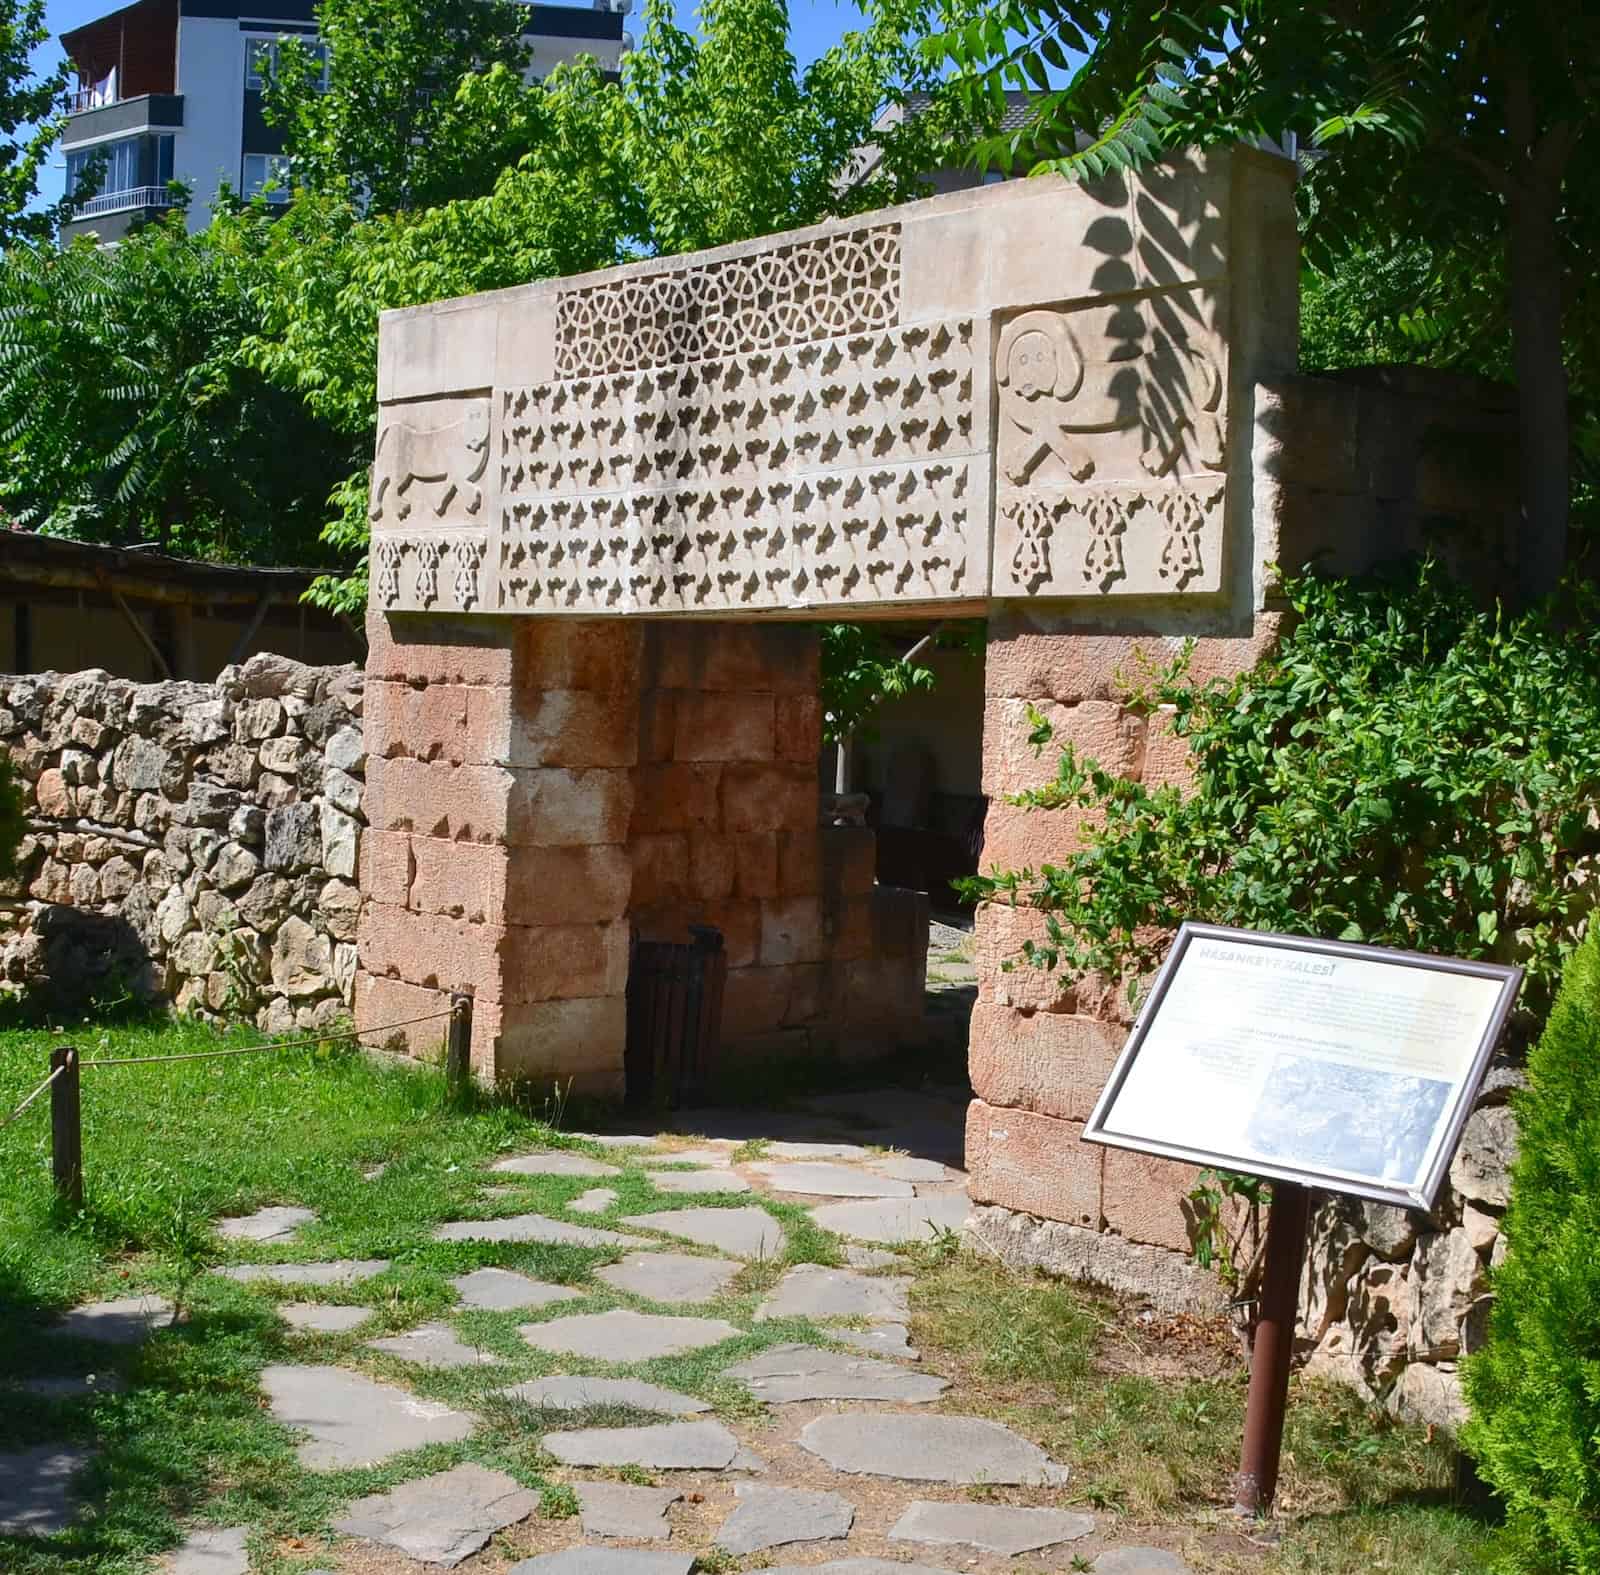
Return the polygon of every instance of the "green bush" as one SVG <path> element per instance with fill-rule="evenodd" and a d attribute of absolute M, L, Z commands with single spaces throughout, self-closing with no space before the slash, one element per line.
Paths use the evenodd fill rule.
<path fill-rule="evenodd" d="M 1600 1570 L 1600 1213 L 1600 926 L 1591 926 L 1589 937 L 1568 963 L 1552 1014 L 1528 1062 L 1528 1085 L 1515 1104 L 1520 1139 L 1503 1234 L 1509 1252 L 1495 1279 L 1488 1346 L 1465 1363 L 1463 1383 L 1473 1414 L 1461 1438 L 1507 1506 L 1509 1553 L 1502 1567 L 1512 1572 L 1552 1569 L 1590 1575 Z"/>
<path fill-rule="evenodd" d="M 1600 604 L 1592 594 L 1518 614 L 1485 609 L 1426 562 L 1362 582 L 1304 578 L 1286 584 L 1296 618 L 1276 655 L 1248 674 L 1195 686 L 1180 662 L 1147 678 L 1138 703 L 1169 707 L 1173 730 L 1189 742 L 1196 768 L 1193 789 L 1153 788 L 1117 778 L 1066 748 L 1055 781 L 1012 801 L 1036 809 L 1085 813 L 1100 823 L 1074 851 L 1064 835 L 1061 861 L 1037 870 L 995 872 L 965 884 L 968 896 L 1027 904 L 1046 913 L 1044 940 L 1023 948 L 1029 962 L 1066 972 L 1141 979 L 1161 961 L 1171 929 L 1188 919 L 1525 964 L 1521 1024 L 1541 1021 L 1560 969 L 1594 900 L 1595 857 L 1600 851 Z M 1050 726 L 1036 714 L 1033 742 L 1043 749 Z"/>

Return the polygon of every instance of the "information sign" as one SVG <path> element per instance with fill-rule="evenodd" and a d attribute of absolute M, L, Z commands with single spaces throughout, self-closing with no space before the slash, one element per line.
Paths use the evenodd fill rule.
<path fill-rule="evenodd" d="M 1431 1208 L 1520 982 L 1521 968 L 1414 954 L 1369 946 L 1186 923 L 1181 930 L 1083 1134 L 1087 1140 L 1424 1210 Z"/>

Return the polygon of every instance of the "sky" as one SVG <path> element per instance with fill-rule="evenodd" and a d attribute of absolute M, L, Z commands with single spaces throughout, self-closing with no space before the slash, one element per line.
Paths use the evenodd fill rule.
<path fill-rule="evenodd" d="M 839 40 L 843 33 L 862 24 L 862 9 L 851 0 L 790 0 L 791 45 L 800 66 L 805 66 Z M 56 40 L 61 33 L 115 10 L 127 0 L 48 0 L 46 16 L 53 41 L 38 52 L 37 63 L 41 68 L 52 66 L 61 54 Z M 55 200 L 64 186 L 64 163 L 58 151 L 40 180 L 42 201 Z M 680 26 L 691 27 L 700 0 L 675 0 L 674 7 Z M 623 25 L 636 33 L 641 27 L 639 15 L 643 0 L 634 0 L 634 10 Z"/>

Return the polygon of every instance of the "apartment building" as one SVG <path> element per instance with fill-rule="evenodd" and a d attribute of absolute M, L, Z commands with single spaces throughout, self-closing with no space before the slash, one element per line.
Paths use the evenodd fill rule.
<path fill-rule="evenodd" d="M 105 168 L 96 193 L 74 209 L 62 239 L 92 232 L 107 243 L 173 203 L 167 183 L 182 180 L 193 192 L 188 224 L 195 229 L 207 223 L 212 203 L 224 182 L 248 196 L 260 192 L 283 167 L 282 136 L 262 114 L 262 84 L 279 40 L 293 38 L 318 51 L 315 0 L 139 0 L 60 36 L 78 79 L 62 141 L 69 197 L 91 157 L 102 156 Z M 596 0 L 592 7 L 528 4 L 526 36 L 536 76 L 582 53 L 593 54 L 606 70 L 615 70 L 627 45 L 622 23 L 628 0 Z"/>

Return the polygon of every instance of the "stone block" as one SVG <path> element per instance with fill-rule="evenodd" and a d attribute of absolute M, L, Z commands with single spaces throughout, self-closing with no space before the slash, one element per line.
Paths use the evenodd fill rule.
<path fill-rule="evenodd" d="M 444 1018 L 423 1022 L 410 1021 L 449 1009 L 449 992 L 361 971 L 356 974 L 353 1008 L 356 1026 L 363 1034 L 363 1041 L 369 1048 L 398 1049 L 408 1054 L 430 1059 L 443 1051 L 449 1021 Z M 404 1023 L 410 1026 L 391 1029 L 386 1025 Z"/>
<path fill-rule="evenodd" d="M 730 970 L 757 965 L 761 936 L 761 902 L 730 899 L 723 901 L 697 903 L 687 909 L 683 903 L 663 905 L 653 908 L 633 907 L 627 915 L 643 939 L 686 943 L 690 938 L 687 927 L 690 922 L 712 925 L 722 933 Z"/>
<path fill-rule="evenodd" d="M 985 814 L 983 843 L 978 860 L 981 873 L 1037 871 L 1047 865 L 1059 865 L 1084 845 L 1085 834 L 1104 819 L 1099 813 L 1071 807 L 1056 809 L 1026 808 L 993 796 Z"/>
<path fill-rule="evenodd" d="M 784 896 L 806 896 L 820 893 L 823 888 L 822 827 L 813 825 L 797 830 L 780 830 L 776 833 L 779 889 Z"/>
<path fill-rule="evenodd" d="M 1132 1241 L 1177 1250 L 1189 1249 L 1187 1193 L 1197 1184 L 1198 1170 L 1194 1167 L 1122 1149 L 1106 1148 L 1102 1181 L 1102 1219 L 1105 1226 Z"/>
<path fill-rule="evenodd" d="M 777 760 L 814 767 L 822 748 L 822 707 L 820 699 L 814 695 L 795 695 L 778 698 L 775 710 L 775 752 Z"/>
<path fill-rule="evenodd" d="M 846 961 L 867 958 L 874 952 L 874 918 L 873 903 L 870 896 L 834 897 L 830 894 L 821 899 L 827 955 L 833 961 Z M 807 899 L 785 899 L 790 901 Z"/>
<path fill-rule="evenodd" d="M 730 765 L 723 769 L 721 784 L 722 823 L 725 830 L 734 833 L 777 831 L 816 825 L 819 809 L 819 793 L 814 770 L 794 766 Z"/>
<path fill-rule="evenodd" d="M 372 830 L 369 826 L 361 837 L 359 882 L 362 891 L 374 901 L 400 907 L 408 905 L 414 869 L 413 840 L 408 833 Z M 444 844 L 452 849 L 458 845 Z"/>
<path fill-rule="evenodd" d="M 722 1030 L 725 1043 L 767 1033 L 788 1025 L 791 1020 L 790 1010 L 795 970 L 789 967 L 736 967 L 729 971 L 725 986 Z"/>
<path fill-rule="evenodd" d="M 1143 743 L 1144 721 L 1116 701 L 1084 701 L 1071 706 L 1047 701 L 1032 702 L 1031 708 L 1052 725 L 1053 738 L 1036 752 L 1029 740 L 1033 725 L 1028 716 L 1030 702 L 1020 699 L 989 699 L 985 703 L 983 739 L 983 789 L 990 795 L 1019 792 L 1055 780 L 1060 751 L 1070 743 L 1080 760 L 1091 759 L 1113 775 L 1137 777 Z"/>
<path fill-rule="evenodd" d="M 459 618 L 412 614 L 385 614 L 369 611 L 366 620 L 367 652 L 366 675 L 368 683 L 382 679 L 433 684 L 506 685 L 513 681 L 515 626 L 473 617 Z"/>
<path fill-rule="evenodd" d="M 264 862 L 267 869 L 284 873 L 296 873 L 318 865 L 322 857 L 322 839 L 317 805 L 294 803 L 275 808 L 267 814 L 265 826 Z"/>
<path fill-rule="evenodd" d="M 731 838 L 735 862 L 735 895 L 746 898 L 773 898 L 780 894 L 778 863 L 778 833 L 750 833 Z"/>
<path fill-rule="evenodd" d="M 816 963 L 824 960 L 828 950 L 823 928 L 821 904 L 817 898 L 781 898 L 761 903 L 760 961 L 765 966 Z"/>
<path fill-rule="evenodd" d="M 638 910 L 681 901 L 687 888 L 689 873 L 689 836 L 684 833 L 661 833 L 634 838 L 629 847 L 633 870 L 631 905 Z"/>
<path fill-rule="evenodd" d="M 634 835 L 679 831 L 721 829 L 720 787 L 722 768 L 719 764 L 672 763 L 640 767 L 635 774 L 634 809 L 631 830 Z"/>
<path fill-rule="evenodd" d="M 970 1030 L 969 1069 L 974 1093 L 991 1107 L 1017 1108 L 1080 1122 L 1086 1122 L 1107 1080 L 1126 1036 L 1121 1027 L 1084 1016 L 1046 1012 L 1024 1013 L 990 1002 L 979 1002 L 973 1009 Z"/>
<path fill-rule="evenodd" d="M 681 761 L 768 762 L 774 760 L 774 698 L 769 694 L 680 692 L 674 695 L 674 758 Z"/>
<path fill-rule="evenodd" d="M 996 1204 L 1036 1216 L 1097 1230 L 1101 1219 L 1102 1160 L 1107 1150 L 1080 1142 L 1082 1125 L 1019 1109 L 996 1110 L 978 1099 L 969 1106 L 966 1133 L 966 1161 L 972 1203 Z"/>
<path fill-rule="evenodd" d="M 709 832 L 691 832 L 687 838 L 687 895 L 695 901 L 715 901 L 731 897 L 735 889 L 737 873 L 737 857 L 734 839 Z"/>
<path fill-rule="evenodd" d="M 583 690 L 544 690 L 535 692 L 519 688 L 512 712 L 507 716 L 491 696 L 478 691 L 469 692 L 470 727 L 475 741 L 481 739 L 491 758 L 508 765 L 522 767 L 622 767 L 635 765 L 638 749 L 638 710 L 629 697 Z"/>
<path fill-rule="evenodd" d="M 498 925 L 506 922 L 508 849 L 494 844 L 464 844 L 431 837 L 406 838 L 405 855 L 410 871 L 406 894 L 400 904 L 421 913 L 460 918 L 473 923 Z M 392 897 L 373 890 L 368 893 L 376 901 L 393 901 Z M 391 880 L 383 885 L 392 894 L 398 882 Z M 387 834 L 391 850 L 396 834 Z"/>
<path fill-rule="evenodd" d="M 980 1000 L 1024 1011 L 1076 1011 L 1074 982 L 1061 971 L 1033 965 L 1022 953 L 1023 944 L 1029 940 L 1040 946 L 1048 942 L 1044 915 L 1031 908 L 998 901 L 979 904 L 975 914 L 974 957 Z"/>
<path fill-rule="evenodd" d="M 485 765 L 457 765 L 404 758 L 374 758 L 368 760 L 365 805 L 369 827 L 381 831 L 399 831 L 460 842 L 500 843 L 506 840 L 510 799 L 517 779 L 504 767 Z"/>
<path fill-rule="evenodd" d="M 593 620 L 557 618 L 521 619 L 515 634 L 516 672 L 515 683 L 519 706 L 540 692 L 550 690 L 582 691 L 625 699 L 631 697 L 640 685 L 643 630 L 617 619 Z"/>
<path fill-rule="evenodd" d="M 618 919 L 628 912 L 633 870 L 627 848 L 615 845 L 557 847 L 517 847 L 508 858 L 506 884 L 506 912 L 509 922 L 528 925 L 565 925 Z"/>
<path fill-rule="evenodd" d="M 859 895 L 872 892 L 876 879 L 876 834 L 871 827 L 831 826 L 819 828 L 817 833 L 821 858 L 821 890 L 829 897 Z"/>
<path fill-rule="evenodd" d="M 41 773 L 35 785 L 34 797 L 37 811 L 41 816 L 58 819 L 67 819 L 72 817 L 74 810 L 72 799 L 62 771 L 58 769 L 49 769 Z"/>
<path fill-rule="evenodd" d="M 684 623 L 664 626 L 658 657 L 658 680 L 662 688 L 786 695 L 816 694 L 819 672 L 819 642 L 815 631 L 802 625 L 777 625 L 769 623 Z"/>
<path fill-rule="evenodd" d="M 1170 784 L 1186 794 L 1194 782 L 1195 764 L 1188 741 L 1177 736 L 1171 729 L 1172 711 L 1164 707 L 1147 718 L 1143 758 L 1141 768 L 1141 781 L 1152 790 Z"/>
<path fill-rule="evenodd" d="M 550 847 L 620 844 L 627 839 L 634 798 L 633 778 L 628 771 L 608 768 L 582 769 L 545 768 L 513 771 L 507 806 L 506 839 L 513 846 Z"/>
<path fill-rule="evenodd" d="M 641 765 L 659 764 L 673 760 L 676 719 L 675 706 L 677 695 L 674 691 L 649 689 L 639 695 L 639 733 L 638 760 Z"/>
<path fill-rule="evenodd" d="M 621 994 L 604 997 L 562 1000 L 516 1007 L 500 1012 L 493 1071 L 498 1079 L 524 1081 L 536 1088 L 558 1082 L 572 1094 L 614 1100 L 623 1094 L 626 1005 Z"/>
<path fill-rule="evenodd" d="M 493 756 L 485 750 L 474 750 L 469 739 L 469 687 L 449 683 L 413 684 L 376 680 L 368 683 L 363 721 L 364 749 L 369 758 L 407 757 L 426 761 L 441 760 L 456 764 L 492 762 Z M 509 715 L 509 690 L 483 689 L 483 716 L 488 718 L 492 703 Z"/>

